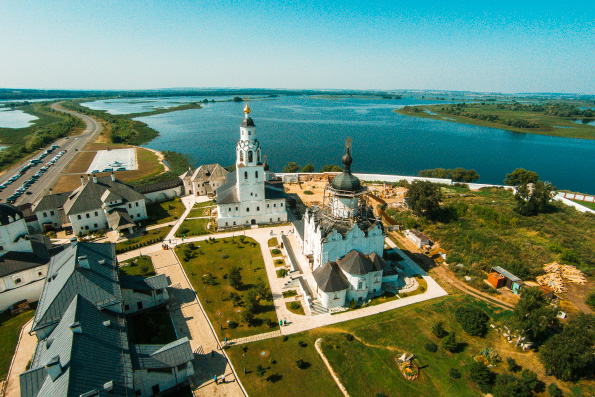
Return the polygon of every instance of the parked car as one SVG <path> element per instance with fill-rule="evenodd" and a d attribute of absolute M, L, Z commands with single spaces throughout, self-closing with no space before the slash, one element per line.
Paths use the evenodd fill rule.
<path fill-rule="evenodd" d="M 125 167 L 120 167 L 115 170 L 117 171 L 125 171 L 128 169 Z"/>

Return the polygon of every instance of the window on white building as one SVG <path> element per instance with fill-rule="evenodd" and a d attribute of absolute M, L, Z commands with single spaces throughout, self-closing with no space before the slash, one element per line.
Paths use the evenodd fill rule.
<path fill-rule="evenodd" d="M 280 207 L 283 207 L 283 203 L 280 203 Z"/>
<path fill-rule="evenodd" d="M 47 213 L 45 211 L 43 214 L 43 217 L 47 217 Z"/>
<path fill-rule="evenodd" d="M 249 212 L 249 207 L 247 207 L 246 210 L 246 212 Z"/>
<path fill-rule="evenodd" d="M 258 206 L 256 209 L 257 213 L 260 209 Z"/>
<path fill-rule="evenodd" d="M 258 171 L 255 171 L 255 178 L 258 178 Z"/>
<path fill-rule="evenodd" d="M 55 214 L 53 210 L 51 212 L 50 210 L 50 215 L 53 216 Z"/>
<path fill-rule="evenodd" d="M 79 220 L 83 219 L 81 217 L 81 215 L 77 215 L 77 219 Z"/>
<path fill-rule="evenodd" d="M 94 225 L 94 228 L 98 228 L 98 224 L 96 222 Z"/>
<path fill-rule="evenodd" d="M 358 279 L 358 284 L 357 289 L 360 290 L 363 288 L 363 281 L 362 279 Z"/>
<path fill-rule="evenodd" d="M 248 153 L 248 162 L 251 162 L 249 163 L 253 162 L 253 153 L 254 152 L 250 151 Z"/>
<path fill-rule="evenodd" d="M 18 278 L 13 279 L 15 285 L 17 285 L 21 283 L 22 281 L 22 280 L 20 277 Z"/>
<path fill-rule="evenodd" d="M 135 206 L 138 207 L 139 205 L 138 201 L 137 203 L 136 201 Z"/>
<path fill-rule="evenodd" d="M 246 171 L 244 174 L 244 178 L 247 179 L 248 178 L 248 174 Z"/>
<path fill-rule="evenodd" d="M 90 214 L 88 212 L 86 215 L 86 218 L 90 218 Z"/>
<path fill-rule="evenodd" d="M 99 216 L 98 215 L 98 213 L 96 210 L 94 213 L 95 217 Z"/>

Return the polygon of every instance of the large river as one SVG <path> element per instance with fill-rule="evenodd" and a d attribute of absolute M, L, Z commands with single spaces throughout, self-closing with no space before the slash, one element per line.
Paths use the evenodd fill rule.
<path fill-rule="evenodd" d="M 460 167 L 477 170 L 481 177 L 479 182 L 501 184 L 507 172 L 521 167 L 538 172 L 542 179 L 550 181 L 559 188 L 595 194 L 595 141 L 534 135 L 444 121 L 402 116 L 391 111 L 401 106 L 415 104 L 438 103 L 407 98 L 400 100 L 359 99 L 333 100 L 309 97 L 282 97 L 271 100 L 255 100 L 250 103 L 258 137 L 272 169 L 279 172 L 287 162 L 294 161 L 301 165 L 312 163 L 317 170 L 326 164 L 340 164 L 346 137 L 353 139 L 353 172 L 385 174 L 416 175 L 419 170 L 438 167 L 447 168 Z M 243 114 L 243 103 L 218 102 L 210 103 L 202 109 L 181 111 L 137 118 L 160 132 L 159 136 L 144 146 L 162 151 L 171 150 L 189 155 L 194 165 L 216 163 L 226 166 L 235 163 L 235 143 L 239 138 L 239 127 Z M 114 113 L 127 113 L 149 110 L 154 106 L 174 106 L 176 101 L 198 100 L 198 98 L 162 99 L 154 102 L 133 103 L 129 100 L 98 101 L 87 105 L 95 109 L 104 109 Z"/>

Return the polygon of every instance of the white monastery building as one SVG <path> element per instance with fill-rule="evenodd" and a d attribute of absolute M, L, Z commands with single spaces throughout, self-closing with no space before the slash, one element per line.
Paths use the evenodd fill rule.
<path fill-rule="evenodd" d="M 240 127 L 240 139 L 236 147 L 236 170 L 226 175 L 226 184 L 216 189 L 218 216 L 217 220 L 219 228 L 224 228 L 238 226 L 285 222 L 289 219 L 286 210 L 286 195 L 283 190 L 282 182 L 278 181 L 263 159 L 260 143 L 256 137 L 256 130 L 254 122 L 250 116 L 250 109 L 247 103 L 244 109 L 245 116 Z"/>
<path fill-rule="evenodd" d="M 353 300 L 359 303 L 383 292 L 382 287 L 383 283 L 395 284 L 398 276 L 383 258 L 385 233 L 382 222 L 374 216 L 372 207 L 367 205 L 367 187 L 363 186 L 358 178 L 351 173 L 350 168 L 353 160 L 350 151 L 350 140 L 348 140 L 345 154 L 342 159 L 344 171 L 333 179 L 325 188 L 322 206 L 314 206 L 306 211 L 303 220 L 295 223 L 296 236 L 310 264 L 316 285 L 314 291 L 324 307 L 328 309 L 346 306 Z"/>

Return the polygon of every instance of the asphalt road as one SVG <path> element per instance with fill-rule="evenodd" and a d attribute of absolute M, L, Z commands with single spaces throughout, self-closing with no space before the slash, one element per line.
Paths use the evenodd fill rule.
<path fill-rule="evenodd" d="M 21 205 L 27 203 L 35 203 L 42 197 L 57 180 L 66 168 L 73 160 L 78 153 L 77 149 L 81 150 L 88 142 L 92 142 L 102 130 L 101 124 L 90 117 L 79 113 L 62 108 L 59 103 L 53 103 L 51 106 L 54 110 L 70 114 L 81 119 L 85 122 L 86 126 L 85 130 L 79 135 L 66 138 L 61 138 L 50 144 L 36 155 L 32 158 L 38 158 L 41 153 L 53 145 L 59 145 L 59 147 L 43 159 L 41 163 L 36 165 L 28 170 L 17 180 L 5 188 L 0 194 L 0 202 L 6 202 L 6 199 L 14 193 L 26 181 L 61 151 L 66 150 L 66 153 L 37 180 L 37 182 L 31 185 L 28 190 L 31 194 L 24 194 L 18 198 L 14 205 Z M 29 163 L 29 159 L 13 167 L 0 177 L 0 183 L 5 182 L 20 171 L 22 167 Z"/>

